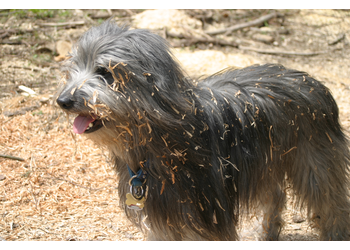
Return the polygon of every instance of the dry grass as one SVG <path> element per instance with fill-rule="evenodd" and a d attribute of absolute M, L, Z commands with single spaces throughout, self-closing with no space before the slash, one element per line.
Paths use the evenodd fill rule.
<path fill-rule="evenodd" d="M 0 153 L 25 158 L 24 162 L 0 158 L 0 214 L 0 237 L 6 240 L 141 240 L 144 238 L 139 231 L 128 222 L 118 205 L 118 194 L 117 177 L 108 165 L 103 151 L 90 142 L 77 135 L 74 141 L 67 123 L 63 114 L 59 115 L 58 111 L 48 105 L 44 105 L 38 110 L 11 118 L 0 115 L 1 130 L 0 135 Z M 37 101 L 33 98 L 19 98 L 9 101 L 5 106 L 28 106 L 30 102 Z M 18 105 L 13 105 L 15 101 Z"/>

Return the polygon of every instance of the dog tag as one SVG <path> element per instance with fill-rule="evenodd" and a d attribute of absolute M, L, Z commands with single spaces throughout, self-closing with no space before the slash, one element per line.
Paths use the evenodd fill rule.
<path fill-rule="evenodd" d="M 145 198 L 146 197 L 143 197 L 139 200 L 136 199 L 131 193 L 127 193 L 126 196 L 126 204 L 129 209 L 140 210 L 142 210 L 144 206 Z"/>

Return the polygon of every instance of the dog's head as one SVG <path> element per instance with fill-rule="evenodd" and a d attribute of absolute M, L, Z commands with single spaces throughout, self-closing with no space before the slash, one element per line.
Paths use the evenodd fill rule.
<path fill-rule="evenodd" d="M 183 92 L 191 86 L 185 79 L 179 66 L 173 57 L 165 40 L 158 36 L 146 30 L 129 29 L 128 27 L 120 27 L 110 20 L 97 27 L 93 27 L 82 36 L 77 44 L 73 49 L 70 59 L 66 62 L 66 76 L 58 92 L 57 102 L 62 109 L 68 113 L 76 115 L 73 127 L 75 133 L 88 135 L 97 141 L 104 137 L 105 141 L 122 137 L 125 141 L 127 137 L 134 137 L 134 141 L 143 142 L 142 134 L 151 134 L 153 123 L 161 123 L 165 126 L 172 126 L 175 115 L 177 120 L 181 120 L 181 114 L 190 108 L 190 102 L 183 100 Z"/>
<path fill-rule="evenodd" d="M 183 81 L 183 75 L 179 66 L 174 60 L 164 39 L 146 30 L 132 30 L 127 27 L 120 27 L 111 21 L 107 21 L 101 25 L 92 28 L 83 35 L 73 49 L 71 57 L 66 63 L 66 76 L 61 87 L 59 88 L 57 102 L 62 109 L 69 113 L 77 114 L 73 127 L 74 132 L 80 134 L 86 134 L 95 132 L 112 120 L 120 122 L 122 127 L 132 119 L 138 119 L 146 113 L 162 112 L 167 110 L 157 110 L 160 101 L 170 104 L 176 111 L 179 103 L 167 103 L 173 99 L 174 93 L 181 92 Z"/>

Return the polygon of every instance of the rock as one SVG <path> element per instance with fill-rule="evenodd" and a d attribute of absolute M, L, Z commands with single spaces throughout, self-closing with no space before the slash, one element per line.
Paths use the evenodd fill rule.
<path fill-rule="evenodd" d="M 161 30 L 165 28 L 170 32 L 180 34 L 188 33 L 194 32 L 200 28 L 201 28 L 201 23 L 199 20 L 192 18 L 184 13 L 183 11 L 174 9 L 166 10 L 164 9 L 159 10 L 147 10 L 134 16 L 133 24 L 136 28 L 156 30 Z"/>
<path fill-rule="evenodd" d="M 274 37 L 270 36 L 272 35 L 262 34 L 257 33 L 252 35 L 252 39 L 253 39 L 257 41 L 265 43 L 270 44 L 274 42 Z"/>
<path fill-rule="evenodd" d="M 53 59 L 56 61 L 62 61 L 68 58 L 68 54 L 71 52 L 72 44 L 69 42 L 61 40 L 60 40 L 56 42 L 56 51 L 58 55 Z"/>

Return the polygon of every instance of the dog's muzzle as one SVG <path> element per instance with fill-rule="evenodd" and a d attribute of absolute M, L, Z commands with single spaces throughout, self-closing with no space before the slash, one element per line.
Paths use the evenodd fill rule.
<path fill-rule="evenodd" d="M 103 127 L 103 125 L 102 120 L 98 119 L 96 116 L 92 115 L 85 115 L 79 114 L 75 119 L 73 125 L 73 132 L 79 134 L 87 133 L 91 133 L 94 132 Z M 70 97 L 65 96 L 63 95 L 64 96 L 59 96 L 56 101 L 59 106 L 64 110 L 68 112 L 74 107 L 74 105 L 75 101 Z"/>
<path fill-rule="evenodd" d="M 71 97 L 63 96 L 59 96 L 56 101 L 59 106 L 63 109 L 68 111 L 70 109 L 73 107 L 74 101 Z"/>

